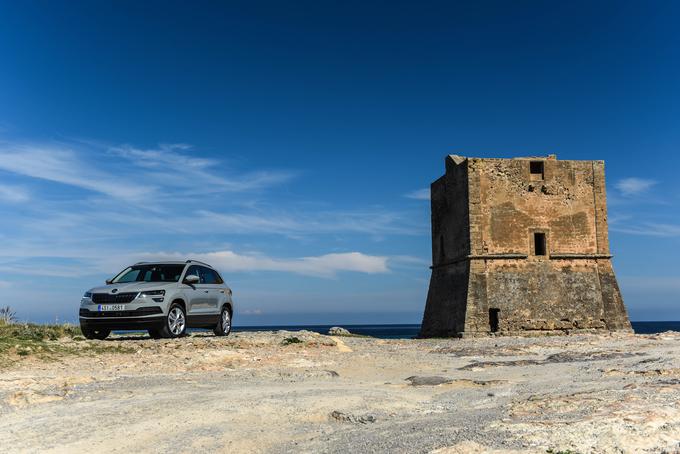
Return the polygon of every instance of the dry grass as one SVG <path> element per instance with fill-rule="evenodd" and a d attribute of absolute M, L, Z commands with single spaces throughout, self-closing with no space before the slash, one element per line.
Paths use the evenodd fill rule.
<path fill-rule="evenodd" d="M 133 349 L 112 345 L 107 345 L 101 342 L 95 342 L 86 341 L 81 332 L 79 327 L 70 324 L 50 325 L 45 325 L 25 323 L 10 323 L 0 320 L 0 368 L 8 367 L 14 363 L 30 357 L 42 360 L 57 360 L 64 355 L 93 355 L 110 352 L 123 353 L 131 353 Z"/>

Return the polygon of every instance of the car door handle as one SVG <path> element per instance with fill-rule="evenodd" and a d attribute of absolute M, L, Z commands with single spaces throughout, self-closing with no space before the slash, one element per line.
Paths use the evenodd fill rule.
<path fill-rule="evenodd" d="M 209 293 L 209 290 L 205 290 L 205 293 Z"/>
<path fill-rule="evenodd" d="M 224 290 L 219 290 L 221 291 L 219 292 L 224 294 L 225 293 Z"/>

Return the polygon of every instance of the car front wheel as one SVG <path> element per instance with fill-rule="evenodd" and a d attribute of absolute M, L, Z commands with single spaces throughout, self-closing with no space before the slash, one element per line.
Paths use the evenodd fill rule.
<path fill-rule="evenodd" d="M 224 306 L 221 313 L 219 321 L 217 325 L 214 329 L 215 336 L 226 336 L 230 334 L 231 328 L 231 314 L 227 306 Z"/>
<path fill-rule="evenodd" d="M 184 309 L 180 304 L 174 303 L 170 308 L 163 328 L 161 332 L 162 337 L 169 338 L 176 338 L 184 335 L 186 331 L 186 315 Z"/>

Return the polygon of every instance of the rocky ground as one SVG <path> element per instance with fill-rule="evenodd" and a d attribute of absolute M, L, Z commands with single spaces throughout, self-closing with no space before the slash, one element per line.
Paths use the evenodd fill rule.
<path fill-rule="evenodd" d="M 235 333 L 224 339 L 198 333 L 179 340 L 152 340 L 145 337 L 118 337 L 104 341 L 55 340 L 66 350 L 88 352 L 49 359 L 18 355 L 0 371 L 0 446 L 2 452 L 182 452 L 202 450 L 225 452 L 390 452 L 480 453 L 485 452 L 680 453 L 680 332 L 651 335 L 587 335 L 541 338 L 498 338 L 459 340 L 386 340 L 352 337 L 330 337 L 308 332 Z"/>

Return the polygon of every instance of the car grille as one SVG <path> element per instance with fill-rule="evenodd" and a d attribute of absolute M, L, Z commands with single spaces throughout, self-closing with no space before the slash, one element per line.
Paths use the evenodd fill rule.
<path fill-rule="evenodd" d="M 82 317 L 102 318 L 113 317 L 129 317 L 149 315 L 156 314 L 162 314 L 162 309 L 159 307 L 143 307 L 136 310 L 118 311 L 107 311 L 103 312 L 93 311 L 87 309 L 81 308 L 78 314 Z"/>
<path fill-rule="evenodd" d="M 113 294 L 101 293 L 92 293 L 92 302 L 99 304 L 117 304 L 128 303 L 134 300 L 138 294 L 138 292 L 126 292 L 122 293 Z"/>

